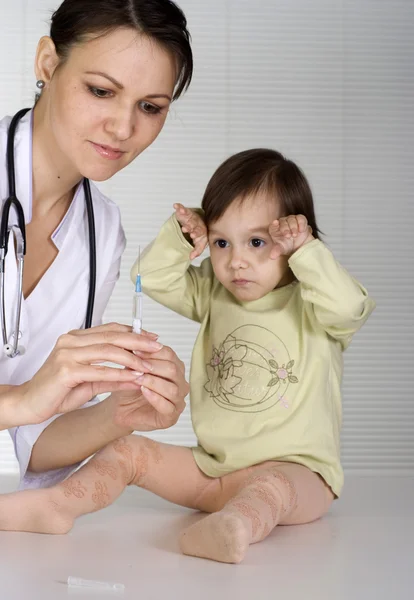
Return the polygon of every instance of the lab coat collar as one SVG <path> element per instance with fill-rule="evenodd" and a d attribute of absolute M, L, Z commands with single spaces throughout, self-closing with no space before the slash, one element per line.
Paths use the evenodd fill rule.
<path fill-rule="evenodd" d="M 66 237 L 71 229 L 72 229 L 83 220 L 85 204 L 84 199 L 83 180 L 78 185 L 71 203 L 67 211 L 62 220 L 53 233 L 51 239 L 59 251 L 61 249 Z"/>

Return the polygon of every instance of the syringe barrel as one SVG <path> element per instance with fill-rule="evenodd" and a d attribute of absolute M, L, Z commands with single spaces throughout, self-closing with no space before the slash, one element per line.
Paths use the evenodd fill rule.
<path fill-rule="evenodd" d="M 141 319 L 142 317 L 142 296 L 139 292 L 134 294 L 133 303 L 133 316 L 132 314 L 133 319 Z"/>

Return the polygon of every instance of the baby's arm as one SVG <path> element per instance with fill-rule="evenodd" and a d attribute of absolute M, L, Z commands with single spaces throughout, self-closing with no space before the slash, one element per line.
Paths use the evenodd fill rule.
<path fill-rule="evenodd" d="M 289 266 L 301 285 L 301 294 L 303 299 L 307 304 L 320 325 L 330 336 L 339 341 L 344 349 L 349 345 L 353 335 L 365 322 L 375 307 L 375 303 L 368 295 L 364 287 L 358 282 L 337 262 L 332 254 L 322 242 L 314 238 L 306 219 L 303 215 L 291 215 L 271 224 L 269 231 L 273 241 L 272 258 L 282 255 L 289 256 Z"/>
<path fill-rule="evenodd" d="M 361 328 L 375 307 L 375 303 L 368 295 L 366 289 L 347 272 L 336 260 L 328 248 L 320 240 L 314 240 L 293 254 L 289 260 L 289 265 L 301 285 L 301 292 L 303 300 L 309 304 L 318 322 L 329 335 L 341 342 L 344 349 L 348 346 L 354 333 Z"/>
<path fill-rule="evenodd" d="M 140 267 L 143 291 L 156 301 L 182 315 L 193 320 L 200 322 L 203 318 L 209 306 L 210 294 L 214 278 L 211 264 L 209 259 L 204 260 L 200 267 L 191 266 L 191 257 L 199 244 L 193 245 L 183 235 L 180 224 L 177 219 L 176 215 L 172 215 L 168 221 L 164 224 L 155 240 L 143 251 L 139 267 L 137 260 L 131 271 L 131 276 L 133 283 Z"/>

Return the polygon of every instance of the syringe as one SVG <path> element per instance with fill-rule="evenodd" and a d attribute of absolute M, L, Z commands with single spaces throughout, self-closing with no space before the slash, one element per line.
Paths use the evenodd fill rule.
<path fill-rule="evenodd" d="M 142 330 L 142 289 L 141 285 L 140 264 L 140 248 L 139 246 L 138 265 L 138 273 L 136 277 L 134 297 L 133 300 L 133 321 L 132 326 L 134 334 L 135 333 L 141 334 Z"/>
<path fill-rule="evenodd" d="M 93 580 L 89 580 L 71 576 L 69 576 L 67 580 L 67 585 L 71 588 L 86 588 L 92 591 L 103 590 L 101 591 L 125 592 L 125 586 L 124 584 Z"/>

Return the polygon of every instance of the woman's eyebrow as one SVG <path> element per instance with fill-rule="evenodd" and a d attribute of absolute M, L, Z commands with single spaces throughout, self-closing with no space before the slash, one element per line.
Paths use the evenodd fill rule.
<path fill-rule="evenodd" d="M 109 75 L 102 72 L 91 71 L 87 71 L 86 74 L 95 75 L 97 75 L 105 78 L 112 82 L 114 85 L 120 89 L 124 89 L 124 86 L 119 82 L 115 79 Z"/>
<path fill-rule="evenodd" d="M 171 103 L 171 98 L 169 95 L 165 94 L 149 94 L 144 97 L 146 98 L 152 98 L 150 99 L 159 98 L 163 98 L 168 99 Z"/>

